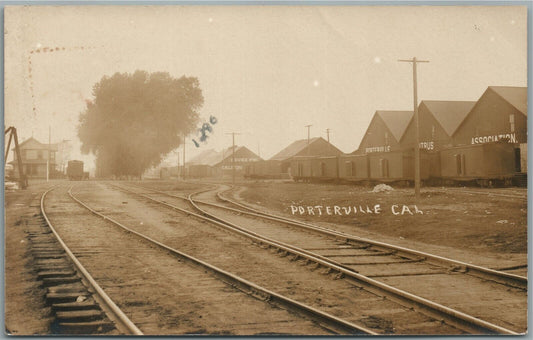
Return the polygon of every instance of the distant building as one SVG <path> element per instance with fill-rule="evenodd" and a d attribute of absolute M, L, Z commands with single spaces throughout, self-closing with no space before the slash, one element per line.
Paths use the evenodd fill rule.
<path fill-rule="evenodd" d="M 187 162 L 185 166 L 186 170 L 186 177 L 197 178 L 212 177 L 216 175 L 216 171 L 214 167 L 217 163 L 221 162 L 223 158 L 222 152 L 218 152 L 212 149 L 205 150 Z"/>
<path fill-rule="evenodd" d="M 20 153 L 22 162 L 23 172 L 27 178 L 46 178 L 47 172 L 48 153 L 50 150 L 50 158 L 49 173 L 50 177 L 54 177 L 58 175 L 56 168 L 56 154 L 58 150 L 57 144 L 43 144 L 32 137 L 19 144 Z M 14 149 L 12 149 L 14 156 L 13 161 L 10 162 L 14 169 L 14 175 L 18 177 L 19 175 L 17 154 Z"/>
<path fill-rule="evenodd" d="M 355 154 L 364 154 L 378 152 L 388 152 L 400 149 L 400 141 L 406 130 L 413 116 L 413 111 L 381 111 L 376 111 L 362 139 L 358 149 L 352 153 Z"/>
<path fill-rule="evenodd" d="M 294 157 L 319 156 L 337 156 L 342 154 L 342 151 L 321 137 L 315 137 L 308 140 L 307 139 L 297 140 L 273 156 L 266 162 L 270 163 L 265 165 L 265 167 L 270 168 L 275 167 L 277 170 L 278 166 L 281 174 L 288 174 L 291 162 Z"/>
<path fill-rule="evenodd" d="M 235 146 L 234 150 L 232 146 L 222 151 L 222 161 L 218 162 L 215 166 L 217 170 L 217 173 L 223 176 L 232 176 L 234 167 L 235 169 L 236 176 L 243 176 L 247 170 L 247 168 L 250 164 L 261 160 L 261 157 L 260 157 L 245 146 Z"/>
<path fill-rule="evenodd" d="M 250 165 L 262 159 L 259 156 L 244 146 L 235 146 L 235 154 L 233 157 L 233 151 L 232 146 L 220 152 L 218 152 L 213 149 L 206 150 L 194 157 L 186 163 L 186 172 L 188 177 L 195 178 L 232 176 L 233 172 L 233 164 L 235 167 L 235 172 L 237 176 L 242 176 Z M 232 162 L 234 158 L 235 163 Z"/>

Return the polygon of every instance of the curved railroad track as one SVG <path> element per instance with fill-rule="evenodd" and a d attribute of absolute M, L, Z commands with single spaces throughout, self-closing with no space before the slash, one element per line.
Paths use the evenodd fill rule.
<path fill-rule="evenodd" d="M 94 209 L 68 189 L 68 195 L 77 209 L 63 200 L 56 201 L 57 207 L 61 202 L 61 210 L 56 212 L 56 219 L 63 224 L 62 230 L 75 246 L 73 252 L 83 254 L 84 260 L 89 263 L 98 279 L 105 281 L 102 285 L 120 304 L 144 333 L 157 335 L 166 334 L 244 334 L 248 335 L 267 334 L 378 334 L 373 330 L 339 318 L 266 289 L 178 250 L 117 221 L 116 212 L 101 213 L 102 208 Z M 72 225 L 65 222 L 59 214 L 67 211 L 82 215 L 80 209 L 85 210 L 84 222 L 93 226 L 85 230 L 73 230 Z M 152 256 L 151 267 L 131 269 L 131 264 L 124 257 L 146 262 Z M 147 271 L 166 272 L 166 277 L 154 277 L 151 281 L 140 276 Z M 179 286 L 177 290 L 160 281 L 171 280 L 172 286 Z M 101 260 L 114 255 L 115 259 L 106 263 Z M 150 296 L 158 294 L 164 296 L 156 300 Z M 197 314 L 200 321 L 188 319 Z M 96 235 L 105 232 L 102 240 Z M 164 305 L 157 305 L 161 300 L 165 300 Z M 135 244 L 135 249 L 126 250 Z M 188 325 L 180 327 L 180 322 Z"/>
<path fill-rule="evenodd" d="M 524 331 L 521 323 L 515 324 L 505 319 L 492 318 L 490 322 L 406 291 L 384 283 L 392 278 L 412 279 L 415 274 L 418 282 L 423 275 L 433 277 L 433 285 L 442 278 L 435 275 L 450 277 L 455 276 L 463 278 L 467 276 L 458 273 L 468 271 L 463 267 L 457 267 L 457 261 L 453 262 L 455 268 L 440 268 L 432 263 L 448 260 L 431 255 L 397 247 L 393 251 L 382 243 L 373 243 L 348 235 L 320 229 L 301 231 L 302 226 L 291 225 L 290 233 L 286 226 L 288 221 L 284 221 L 284 229 L 272 233 L 274 226 L 271 219 L 267 225 L 260 226 L 259 220 L 267 216 L 254 213 L 254 223 L 242 219 L 242 215 L 251 215 L 243 211 L 232 209 L 231 213 L 241 219 L 238 223 L 228 220 L 228 212 L 221 218 L 221 211 L 229 208 L 205 202 L 201 203 L 191 197 L 213 190 L 210 188 L 187 196 L 188 201 L 199 211 L 214 223 L 221 224 L 236 233 L 244 234 L 255 242 L 293 256 L 293 259 L 299 259 L 325 267 L 339 276 L 343 276 L 383 295 L 425 312 L 456 326 L 461 326 L 469 332 L 508 334 L 516 334 Z M 120 185 L 119 189 L 185 213 L 191 213 L 191 211 L 152 196 L 161 195 L 184 201 L 185 197 L 149 189 L 149 194 L 137 192 Z M 425 268 L 411 268 L 411 272 L 403 273 L 391 273 L 391 267 L 404 265 L 417 266 L 423 262 Z M 521 279 L 509 274 L 502 283 L 489 283 L 495 286 L 502 286 L 510 282 L 516 286 L 521 284 Z M 524 289 L 505 286 L 504 291 L 512 288 L 516 303 L 525 294 Z M 473 314 L 482 312 L 484 307 L 479 305 L 479 302 L 470 300 L 469 304 L 474 305 Z M 345 258 L 378 259 L 355 263 L 346 262 Z M 454 290 L 455 294 L 454 298 L 462 301 L 464 297 L 459 288 Z M 478 286 L 485 287 L 484 280 L 475 279 Z M 495 275 L 494 270 L 482 270 L 486 274 Z M 211 209 L 218 210 L 216 214 L 211 210 L 207 212 L 206 205 Z M 457 284 L 458 280 L 445 282 L 453 285 Z M 518 314 L 525 315 L 522 309 Z M 316 233 L 323 234 L 317 238 Z M 369 278 L 370 275 L 380 279 Z M 484 314 L 483 318 L 491 319 Z M 329 239 L 324 239 L 326 234 Z"/>
<path fill-rule="evenodd" d="M 114 326 L 123 334 L 136 335 L 143 334 L 103 290 L 62 239 L 51 222 L 45 208 L 45 199 L 48 193 L 55 188 L 51 188 L 44 192 L 41 197 L 40 203 L 41 215 L 55 238 L 53 240 L 47 231 L 42 231 L 42 235 L 34 234 L 32 238 L 34 257 L 46 262 L 41 262 L 41 266 L 37 265 L 38 269 L 38 275 L 48 288 L 47 298 L 52 306 L 55 314 L 55 320 L 52 325 L 52 331 L 57 333 L 76 334 L 98 334 L 106 327 L 113 327 L 106 324 L 100 309 L 104 311 L 108 318 L 114 322 Z M 75 266 L 75 272 L 72 271 L 69 262 Z M 54 246 L 56 240 L 60 247 Z"/>

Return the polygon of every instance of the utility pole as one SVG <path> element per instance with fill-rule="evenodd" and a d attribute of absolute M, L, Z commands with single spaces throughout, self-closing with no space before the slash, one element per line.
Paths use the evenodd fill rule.
<path fill-rule="evenodd" d="M 310 147 L 309 149 L 310 141 L 310 127 L 313 125 L 308 125 L 304 126 L 306 127 L 308 131 L 307 142 L 307 153 L 309 157 L 310 154 Z"/>
<path fill-rule="evenodd" d="M 46 179 L 48 183 L 50 175 L 51 155 L 51 127 L 49 124 L 49 136 L 48 153 L 47 167 L 46 174 Z"/>
<path fill-rule="evenodd" d="M 413 64 L 413 78 L 414 110 L 415 132 L 415 146 L 414 151 L 415 155 L 415 196 L 417 200 L 420 198 L 420 152 L 419 121 L 418 110 L 417 87 L 417 63 L 427 63 L 430 61 L 424 60 L 417 60 L 415 56 L 413 59 L 405 60 L 397 60 L 400 62 L 408 62 Z"/>
<path fill-rule="evenodd" d="M 184 134 L 183 139 L 183 168 L 182 179 L 185 180 L 185 142 L 186 138 Z"/>
<path fill-rule="evenodd" d="M 233 186 L 235 183 L 236 170 L 235 167 L 235 134 L 240 135 L 240 133 L 233 132 L 231 133 L 225 133 L 227 134 L 231 134 L 232 136 L 232 180 Z"/>
<path fill-rule="evenodd" d="M 330 143 L 330 130 L 332 129 L 328 128 L 326 129 L 327 137 L 327 142 Z"/>

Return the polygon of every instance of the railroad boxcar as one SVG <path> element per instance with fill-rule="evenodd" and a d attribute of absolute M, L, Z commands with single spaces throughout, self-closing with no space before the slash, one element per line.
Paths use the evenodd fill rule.
<path fill-rule="evenodd" d="M 193 164 L 188 166 L 188 177 L 193 178 L 202 178 L 211 177 L 215 175 L 215 172 L 212 166 L 204 164 Z"/>
<path fill-rule="evenodd" d="M 245 167 L 245 177 L 255 179 L 276 179 L 283 178 L 282 174 L 281 165 L 282 162 L 278 160 L 259 160 L 261 161 L 249 162 Z"/>
<path fill-rule="evenodd" d="M 311 164 L 314 158 L 317 158 L 313 156 L 298 156 L 291 159 L 289 168 L 289 172 L 293 180 L 297 181 L 302 180 L 307 181 L 311 179 L 312 175 L 312 168 Z"/>
<path fill-rule="evenodd" d="M 505 142 L 497 142 L 493 143 L 477 144 L 449 148 L 441 150 L 440 154 L 441 164 L 441 175 L 446 184 L 451 184 L 454 182 L 464 182 L 471 181 L 483 186 L 488 186 L 492 184 L 510 184 L 515 173 L 515 151 L 513 145 Z"/>
<path fill-rule="evenodd" d="M 310 164 L 311 166 L 311 178 L 318 178 L 321 180 L 328 181 L 335 180 L 339 179 L 339 173 L 338 171 L 339 167 L 338 163 L 340 159 L 336 156 L 326 156 L 322 157 L 315 157 Z"/>
<path fill-rule="evenodd" d="M 369 179 L 374 182 L 402 182 L 411 183 L 414 179 L 414 151 L 410 150 L 406 150 L 402 151 L 396 151 L 380 153 L 367 153 L 369 166 Z M 421 180 L 427 180 L 429 177 L 430 161 L 427 153 L 421 150 L 420 155 L 420 176 Z"/>
<path fill-rule="evenodd" d="M 84 165 L 82 161 L 76 160 L 72 160 L 68 162 L 67 169 L 67 177 L 71 180 L 82 180 L 84 177 Z"/>
<path fill-rule="evenodd" d="M 367 155 L 352 155 L 344 155 L 339 157 L 339 177 L 344 180 L 352 182 L 365 180 L 369 180 L 369 164 Z"/>

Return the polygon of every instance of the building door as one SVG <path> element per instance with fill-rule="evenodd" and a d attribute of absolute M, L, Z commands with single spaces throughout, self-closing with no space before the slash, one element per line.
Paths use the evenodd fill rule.
<path fill-rule="evenodd" d="M 521 155 L 520 148 L 516 148 L 514 149 L 515 157 L 515 172 L 521 172 Z"/>

